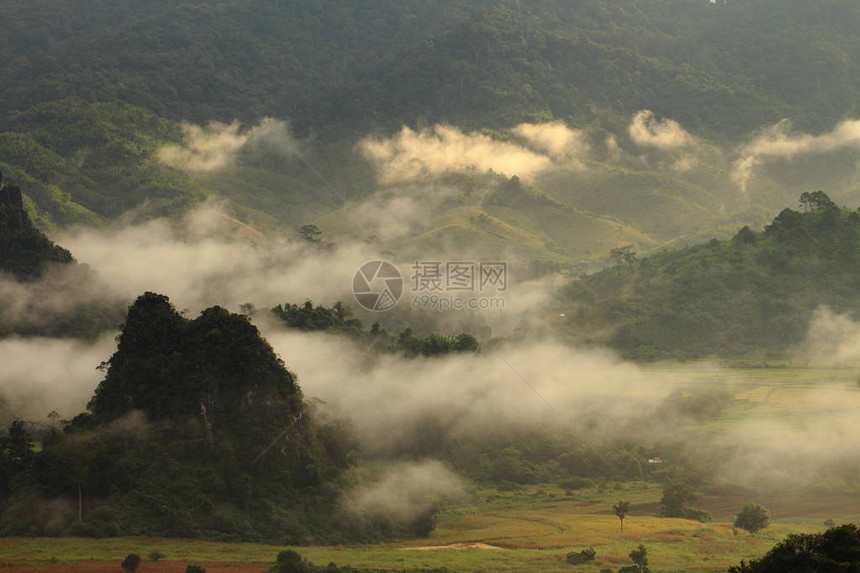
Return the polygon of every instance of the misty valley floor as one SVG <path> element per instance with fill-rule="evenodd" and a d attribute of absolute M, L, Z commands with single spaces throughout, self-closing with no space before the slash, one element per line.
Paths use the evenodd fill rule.
<path fill-rule="evenodd" d="M 468 497 L 440 513 L 436 529 L 430 537 L 395 543 L 365 545 L 296 547 L 302 556 L 317 564 L 333 563 L 361 568 L 413 569 L 447 567 L 456 572 L 550 572 L 615 570 L 629 563 L 628 554 L 641 543 L 647 547 L 652 570 L 664 572 L 723 571 L 743 560 L 761 556 L 789 534 L 824 531 L 824 521 L 831 519 L 837 523 L 860 522 L 860 496 L 829 492 L 821 488 L 805 495 L 790 494 L 781 488 L 703 493 L 693 505 L 714 515 L 711 523 L 659 517 L 662 485 L 632 482 L 570 492 L 550 486 L 529 486 L 510 492 L 475 485 L 468 489 Z M 789 447 L 800 451 L 798 436 L 820 437 L 818 432 L 842 428 L 854 415 L 859 394 L 857 367 L 829 368 L 778 366 L 726 368 L 704 363 L 689 363 L 682 370 L 671 364 L 657 364 L 647 368 L 670 388 L 694 378 L 698 389 L 721 389 L 732 394 L 734 403 L 699 428 L 705 435 L 735 438 L 754 427 L 758 431 L 750 436 L 763 442 L 760 449 L 750 450 L 759 457 L 783 452 L 779 443 L 766 442 L 764 428 L 778 429 L 777 436 L 790 436 Z M 121 560 L 130 552 L 145 556 L 156 551 L 166 555 L 166 561 L 142 563 L 141 573 L 164 573 L 183 570 L 187 564 L 203 564 L 210 573 L 264 573 L 283 547 L 258 544 L 234 544 L 172 539 L 134 538 L 82 539 L 78 538 L 0 538 L 0 564 L 10 573 L 116 573 Z M 732 518 L 748 500 L 761 503 L 771 511 L 772 525 L 755 535 L 732 529 Z M 565 561 L 565 553 L 592 547 L 598 552 L 595 561 L 573 567 Z M 633 504 L 622 535 L 611 505 L 621 498 Z M 462 548 L 486 544 L 500 549 Z M 459 548 L 438 548 L 459 544 Z"/>

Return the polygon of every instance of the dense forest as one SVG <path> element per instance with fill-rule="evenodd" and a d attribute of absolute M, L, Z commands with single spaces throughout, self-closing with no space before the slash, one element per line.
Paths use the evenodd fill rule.
<path fill-rule="evenodd" d="M 5 534 L 159 535 L 294 542 L 335 528 L 325 521 L 332 512 L 304 511 L 303 503 L 321 507 L 333 504 L 332 494 L 320 486 L 343 470 L 349 462 L 330 429 L 319 426 L 305 406 L 295 380 L 246 318 L 215 307 L 191 321 L 180 316 L 165 297 L 147 292 L 130 307 L 116 353 L 101 366 L 106 375 L 89 404 L 89 411 L 61 427 L 55 422 L 41 439 L 41 451 L 34 453 L 31 444 L 4 449 L 4 510 L 0 523 Z"/>
<path fill-rule="evenodd" d="M 623 117 L 644 108 L 673 117 L 692 128 L 732 136 L 743 135 L 749 125 L 763 125 L 791 115 L 806 129 L 834 122 L 850 112 L 856 85 L 858 8 L 851 2 L 747 0 L 718 5 L 688 0 L 581 2 L 496 0 L 376 1 L 358 4 L 337 0 L 313 3 L 280 0 L 249 5 L 230 0 L 191 4 L 162 0 L 153 3 L 75 1 L 57 8 L 61 14 L 48 13 L 40 5 L 19 0 L 8 3 L 0 54 L 7 63 L 0 79 L 2 109 L 23 111 L 40 102 L 76 97 L 88 102 L 123 101 L 175 120 L 254 120 L 267 115 L 291 117 L 300 129 L 368 124 L 372 122 L 411 122 L 420 117 L 482 127 L 503 127 L 539 114 L 573 119 L 598 110 Z"/>
<path fill-rule="evenodd" d="M 857 309 L 860 260 L 860 213 L 852 209 L 838 207 L 824 192 L 802 193 L 799 211 L 787 208 L 759 233 L 745 227 L 728 241 L 717 241 L 641 258 L 630 250 L 621 253 L 619 264 L 569 285 L 559 301 L 568 311 L 562 331 L 583 341 L 606 343 L 627 356 L 637 359 L 719 357 L 773 358 L 786 356 L 805 342 L 813 313 L 821 306 L 853 316 Z"/>
<path fill-rule="evenodd" d="M 515 125 L 558 121 L 582 131 L 594 151 L 585 173 L 567 169 L 542 175 L 535 184 L 552 203 L 517 200 L 518 216 L 505 203 L 477 201 L 496 186 L 477 179 L 457 187 L 478 190 L 442 207 L 426 228 L 414 229 L 415 244 L 389 243 L 386 248 L 411 252 L 447 242 L 470 241 L 488 248 L 510 247 L 520 256 L 580 272 L 603 264 L 620 227 L 622 239 L 644 250 L 726 236 L 743 224 L 760 224 L 799 190 L 791 185 L 831 186 L 831 196 L 844 203 L 854 190 L 853 162 L 840 155 L 783 169 L 762 169 L 752 194 L 740 195 L 731 180 L 733 156 L 760 131 L 788 118 L 799 132 L 823 134 L 854 114 L 860 13 L 852 2 L 750 0 L 715 4 L 690 0 L 579 2 L 501 0 L 373 1 L 357 5 L 339 0 L 311 3 L 279 0 L 252 5 L 229 0 L 194 3 L 163 1 L 149 3 L 77 1 L 52 8 L 17 0 L 7 5 L 0 55 L 7 64 L 0 71 L 0 165 L 23 191 L 28 210 L 43 230 L 76 223 L 103 225 L 133 208 L 136 217 L 173 216 L 210 197 L 222 200 L 233 215 L 264 230 L 289 230 L 317 219 L 325 231 L 356 236 L 338 213 L 343 197 L 362 202 L 379 187 L 373 168 L 355 149 L 367 136 L 392 137 L 404 125 L 417 130 L 442 123 L 507 142 Z M 284 121 L 301 144 L 302 154 L 244 155 L 237 164 L 214 173 L 188 173 L 157 160 L 163 145 L 183 143 L 185 124 L 239 121 L 249 128 L 268 117 Z M 700 143 L 696 168 L 673 169 L 689 158 L 665 157 L 638 146 L 628 133 L 631 119 L 644 110 L 679 123 Z M 456 208 L 466 203 L 478 211 L 466 219 Z"/>

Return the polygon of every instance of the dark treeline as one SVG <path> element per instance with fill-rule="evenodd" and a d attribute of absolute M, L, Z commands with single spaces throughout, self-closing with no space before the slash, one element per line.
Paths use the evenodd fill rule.
<path fill-rule="evenodd" d="M 396 336 L 388 333 L 377 321 L 367 331 L 359 319 L 353 317 L 351 308 L 339 301 L 330 309 L 319 305 L 315 307 L 310 300 L 301 305 L 287 303 L 273 307 L 272 312 L 285 326 L 305 331 L 325 331 L 349 335 L 354 339 L 366 342 L 373 349 L 380 352 L 397 352 L 409 357 L 426 356 L 442 356 L 450 353 L 479 351 L 480 345 L 477 339 L 471 334 L 444 335 L 437 333 L 430 333 L 423 337 L 416 336 L 409 326 Z"/>
<path fill-rule="evenodd" d="M 811 571 L 819 573 L 846 573 L 860 569 L 860 528 L 853 524 L 847 524 L 832 528 L 820 533 L 808 534 L 791 534 L 784 540 L 777 544 L 761 558 L 751 560 L 729 568 L 729 573 L 805 573 Z"/>

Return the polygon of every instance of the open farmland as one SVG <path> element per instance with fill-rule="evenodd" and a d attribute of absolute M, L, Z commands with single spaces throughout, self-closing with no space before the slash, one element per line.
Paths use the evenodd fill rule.
<path fill-rule="evenodd" d="M 665 572 L 700 571 L 724 571 L 730 565 L 762 554 L 791 532 L 821 531 L 821 523 L 803 519 L 793 510 L 806 511 L 810 506 L 788 500 L 768 500 L 780 509 L 772 526 L 756 535 L 732 531 L 731 523 L 720 516 L 713 523 L 655 517 L 661 492 L 658 488 L 641 486 L 602 494 L 587 490 L 573 500 L 550 488 L 529 488 L 517 493 L 478 492 L 480 497 L 495 496 L 490 502 L 480 501 L 480 512 L 451 514 L 441 519 L 436 530 L 429 538 L 375 545 L 294 548 L 318 565 L 330 562 L 357 567 L 403 569 L 444 566 L 459 572 L 534 572 L 597 571 L 606 566 L 614 569 L 630 563 L 626 555 L 640 543 L 646 546 L 654 570 Z M 133 551 L 143 556 L 155 550 L 167 555 L 167 561 L 156 563 L 144 561 L 140 573 L 164 573 L 183 570 L 187 564 L 202 564 L 209 573 L 259 573 L 268 568 L 282 547 L 253 544 L 229 544 L 182 540 L 130 538 L 106 539 L 16 539 L 0 539 L 0 561 L 11 566 L 8 573 L 110 573 L 119 571 L 119 561 Z M 597 551 L 597 560 L 574 568 L 563 560 L 566 552 L 591 547 Z M 633 501 L 633 510 L 625 521 L 624 535 L 619 534 L 619 520 L 611 513 L 611 505 L 618 496 Z M 852 504 L 850 511 L 860 515 L 860 499 L 835 498 L 827 502 L 818 499 L 818 513 Z M 716 510 L 720 507 L 740 509 L 735 502 L 714 496 L 704 498 L 699 506 Z"/>

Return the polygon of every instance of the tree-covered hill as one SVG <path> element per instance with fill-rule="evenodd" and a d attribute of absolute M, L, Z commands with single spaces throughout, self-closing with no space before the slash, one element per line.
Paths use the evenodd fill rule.
<path fill-rule="evenodd" d="M 4 296 L 0 298 L 0 339 L 13 335 L 93 338 L 116 327 L 121 318 L 121 306 L 103 292 L 98 296 L 87 296 L 99 289 L 97 275 L 85 265 L 78 265 L 69 250 L 55 244 L 34 225 L 26 209 L 27 198 L 19 187 L 12 185 L 0 186 L 0 281 L 3 285 Z"/>
<path fill-rule="evenodd" d="M 75 262 L 69 251 L 52 243 L 47 237 L 33 226 L 24 208 L 23 196 L 20 188 L 10 185 L 0 186 L 0 272 L 6 272 L 19 279 L 33 279 L 39 276 L 48 264 L 53 263 L 66 264 Z M 2 184 L 2 173 L 0 173 L 0 184 Z"/>
<path fill-rule="evenodd" d="M 314 221 L 328 234 L 342 231 L 344 196 L 350 211 L 380 187 L 371 166 L 356 150 L 356 143 L 370 136 L 390 137 L 404 125 L 417 129 L 441 123 L 503 139 L 517 123 L 559 121 L 584 131 L 595 154 L 584 171 L 554 170 L 529 183 L 554 199 L 557 205 L 517 203 L 521 216 L 500 204 L 434 209 L 431 228 L 422 228 L 399 242 L 405 258 L 449 244 L 474 243 L 478 248 L 581 269 L 604 263 L 616 230 L 642 251 L 658 245 L 690 244 L 702 238 L 725 237 L 741 224 L 759 224 L 800 185 L 829 189 L 844 202 L 857 195 L 853 146 L 842 157 L 759 167 L 755 193 L 743 195 L 731 180 L 734 154 L 761 129 L 788 118 L 798 130 L 818 135 L 857 113 L 860 11 L 852 0 L 735 0 L 713 4 L 707 0 L 636 0 L 567 2 L 560 0 L 370 0 L 358 3 L 345 0 L 210 0 L 205 2 L 76 0 L 44 3 L 8 0 L 0 36 L 0 167 L 24 190 L 26 206 L 41 229 L 78 223 L 103 224 L 132 209 L 137 216 L 172 216 L 210 197 L 222 201 L 234 216 L 266 230 L 288 231 Z M 238 162 L 213 172 L 189 174 L 158 161 L 157 149 L 183 141 L 182 122 L 239 121 L 251 127 L 267 116 L 288 122 L 304 145 L 301 158 Z M 644 109 L 677 121 L 696 138 L 698 156 L 656 160 L 627 136 L 632 116 Z M 611 157 L 618 150 L 627 161 Z"/>
<path fill-rule="evenodd" d="M 574 340 L 607 343 L 629 357 L 646 359 L 663 358 L 782 356 L 804 342 L 814 311 L 823 305 L 837 312 L 855 315 L 860 301 L 860 212 L 838 207 L 821 191 L 801 196 L 802 212 L 786 208 L 758 234 L 745 226 L 731 240 L 711 242 L 672 252 L 665 252 L 637 260 L 634 256 L 608 269 L 569 284 L 559 302 L 567 314 L 561 330 Z"/>
<path fill-rule="evenodd" d="M 808 128 L 835 122 L 852 111 L 857 88 L 859 8 L 853 2 L 741 0 L 713 5 L 706 0 L 640 0 L 571 2 L 502 0 L 372 1 L 367 2 L 284 0 L 249 3 L 233 0 L 213 0 L 205 3 L 80 0 L 49 5 L 15 0 L 6 3 L 0 55 L 6 64 L 0 73 L 0 110 L 26 110 L 37 102 L 79 97 L 89 102 L 120 100 L 175 120 L 254 119 L 267 115 L 290 117 L 301 127 L 411 122 L 420 117 L 479 127 L 508 126 L 538 114 L 575 119 L 606 112 L 622 116 L 644 108 L 674 117 L 695 130 L 736 136 L 789 115 Z"/>
<path fill-rule="evenodd" d="M 338 491 L 332 482 L 348 464 L 348 447 L 333 428 L 320 425 L 306 405 L 295 379 L 247 319 L 214 306 L 192 321 L 181 316 L 164 296 L 147 292 L 131 306 L 114 355 L 102 367 L 107 373 L 89 405 L 90 413 L 81 414 L 62 430 L 56 425 L 42 439 L 42 450 L 35 454 L 27 447 L 17 458 L 0 447 L 1 472 L 0 530 L 4 534 L 50 534 L 188 536 L 298 543 L 312 534 L 335 540 L 340 535 L 333 521 Z"/>

